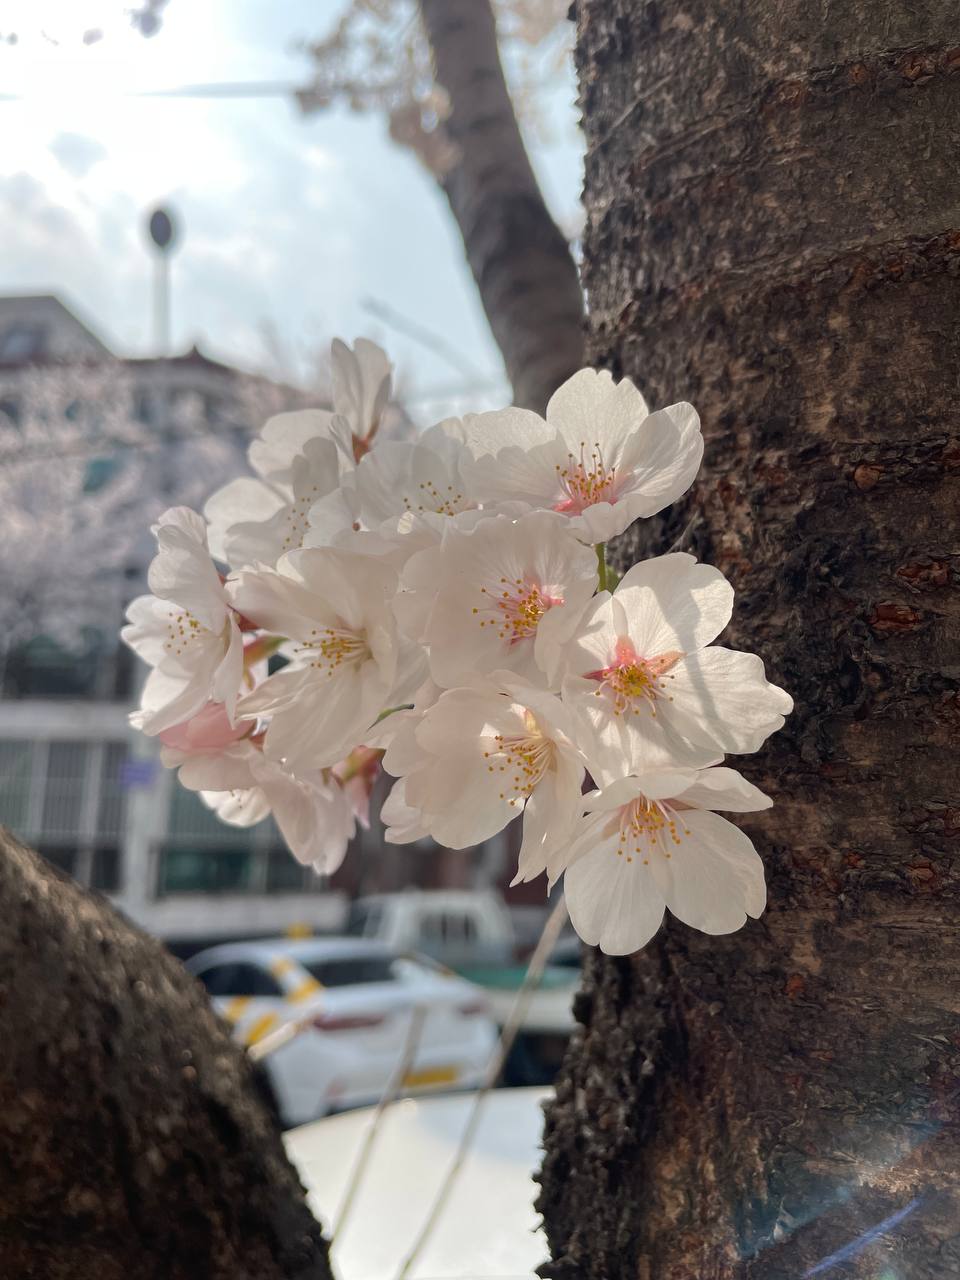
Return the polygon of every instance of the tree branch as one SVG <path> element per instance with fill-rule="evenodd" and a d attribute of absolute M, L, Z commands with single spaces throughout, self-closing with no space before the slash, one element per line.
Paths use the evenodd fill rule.
<path fill-rule="evenodd" d="M 488 0 L 419 0 L 423 21 L 433 55 L 436 79 L 449 96 L 451 112 L 443 127 L 459 158 L 440 181 L 458 225 L 491 329 L 503 354 L 517 404 L 542 411 L 552 391 L 581 366 L 583 358 L 582 293 L 569 246 L 548 212 L 528 157 L 505 82 L 499 57 L 495 19 Z"/>
<path fill-rule="evenodd" d="M 123 920 L 109 905 L 62 876 L 0 828 L 0 1264 L 0 1275 L 61 1280 L 188 1280 L 330 1280 L 327 1247 L 242 1052 L 210 1010 L 200 987 L 159 944 Z"/>

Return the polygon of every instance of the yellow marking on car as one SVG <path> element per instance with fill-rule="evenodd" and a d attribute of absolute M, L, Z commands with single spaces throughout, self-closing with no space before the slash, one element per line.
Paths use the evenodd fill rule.
<path fill-rule="evenodd" d="M 312 977 L 307 977 L 287 995 L 287 1000 L 294 1003 L 302 1001 L 309 998 L 323 989 L 322 984 Z"/>
<path fill-rule="evenodd" d="M 235 996 L 228 1000 L 223 1009 L 223 1015 L 230 1023 L 236 1023 L 243 1015 L 251 1001 L 251 997 L 247 996 Z"/>
<path fill-rule="evenodd" d="M 293 970 L 294 966 L 293 961 L 288 957 L 279 956 L 275 958 L 270 962 L 269 967 L 274 976 L 278 977 L 282 977 Z"/>
<path fill-rule="evenodd" d="M 434 1067 L 406 1073 L 403 1080 L 404 1087 L 425 1087 L 434 1085 L 449 1084 L 455 1083 L 458 1078 L 459 1073 L 456 1067 Z"/>
<path fill-rule="evenodd" d="M 241 1037 L 244 1043 L 251 1045 L 256 1043 L 266 1035 L 275 1025 L 278 1021 L 278 1015 L 274 1013 L 266 1013 L 255 1020 Z"/>

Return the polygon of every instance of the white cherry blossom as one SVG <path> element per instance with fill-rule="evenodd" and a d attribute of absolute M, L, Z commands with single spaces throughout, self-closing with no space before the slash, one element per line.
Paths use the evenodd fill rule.
<path fill-rule="evenodd" d="M 390 397 L 392 365 L 381 348 L 367 339 L 359 338 L 354 342 L 353 351 L 338 338 L 331 345 L 334 419 L 331 430 L 341 445 L 357 462 L 369 450 L 378 431 Z"/>
<path fill-rule="evenodd" d="M 210 716 L 200 735 L 193 729 L 190 748 L 164 744 L 160 755 L 165 766 L 178 769 L 179 782 L 189 790 L 199 791 L 204 802 L 227 824 L 243 827 L 252 826 L 272 814 L 290 850 L 299 861 L 329 875 L 340 865 L 355 830 L 354 814 L 346 790 L 336 778 L 319 770 L 293 774 L 265 756 L 258 743 L 249 737 L 222 745 L 210 744 L 217 731 Z M 181 734 L 191 737 L 190 727 L 180 726 Z M 198 738 L 205 738 L 207 745 L 200 745 Z M 169 735 L 172 745 L 178 735 Z"/>
<path fill-rule="evenodd" d="M 365 529 L 378 530 L 385 524 L 394 525 L 401 517 L 408 516 L 441 530 L 448 518 L 479 506 L 478 499 L 468 491 L 460 471 L 461 463 L 470 459 L 469 451 L 457 435 L 458 421 L 453 419 L 427 429 L 414 441 L 384 441 L 362 458 L 353 477 L 358 517 Z"/>
<path fill-rule="evenodd" d="M 204 510 L 211 527 L 211 539 L 223 560 L 234 570 L 259 564 L 274 566 L 281 555 L 308 545 L 327 545 L 342 530 L 351 527 L 353 514 L 343 490 L 342 454 L 331 438 L 317 437 L 307 440 L 291 462 L 289 483 L 260 481 L 245 477 L 227 484 L 211 497 Z"/>
<path fill-rule="evenodd" d="M 680 552 L 640 562 L 625 574 L 613 594 L 600 592 L 584 615 L 579 630 L 564 651 L 563 697 L 578 723 L 578 732 L 598 782 L 672 763 L 695 768 L 726 752 L 755 752 L 770 733 L 781 727 L 793 703 L 788 694 L 766 680 L 761 658 L 709 644 L 729 622 L 734 592 L 720 572 Z"/>
<path fill-rule="evenodd" d="M 465 472 L 466 481 L 494 501 L 519 499 L 535 507 L 559 512 L 570 519 L 572 529 L 585 541 L 601 543 L 624 531 L 636 518 L 652 516 L 682 495 L 693 481 L 702 459 L 703 443 L 696 411 L 686 402 L 650 413 L 641 394 L 627 377 L 615 384 L 609 372 L 585 369 L 572 376 L 550 397 L 545 420 L 530 411 L 514 408 L 465 418 L 467 441 L 477 458 Z"/>
<path fill-rule="evenodd" d="M 267 755 L 295 770 L 333 766 L 353 749 L 389 702 L 391 692 L 402 698 L 404 690 L 395 688 L 398 674 L 403 668 L 401 645 L 389 603 L 396 589 L 396 574 L 377 560 L 337 548 L 299 550 L 281 558 L 276 569 L 245 570 L 230 583 L 231 598 L 237 611 L 268 631 L 289 637 L 294 643 L 294 662 L 270 677 L 242 700 L 239 713 L 246 718 L 269 717 L 264 746 Z"/>
<path fill-rule="evenodd" d="M 408 804 L 406 800 L 406 778 L 400 778 L 394 785 L 381 807 L 381 821 L 384 827 L 384 839 L 390 843 L 399 844 L 410 843 L 431 838 L 419 811 Z"/>
<path fill-rule="evenodd" d="M 263 480 L 275 486 L 289 486 L 292 482 L 294 460 L 302 454 L 306 445 L 313 439 L 336 439 L 332 428 L 334 412 L 324 409 L 309 409 L 285 412 L 269 418 L 248 450 L 248 458 L 253 471 Z M 344 452 L 344 461 L 351 462 L 351 458 Z"/>
<path fill-rule="evenodd" d="M 481 843 L 504 828 L 517 815 L 524 812 L 524 827 L 517 880 L 533 879 L 546 869 L 554 877 L 562 868 L 555 865 L 555 852 L 564 847 L 581 806 L 581 789 L 585 771 L 583 755 L 575 743 L 567 714 L 558 698 L 503 671 L 491 680 L 444 692 L 423 714 L 414 731 L 415 751 L 406 744 L 403 783 L 386 815 L 407 840 L 427 832 L 446 847 L 461 848 Z M 397 768 L 395 753 L 390 763 Z"/>
<path fill-rule="evenodd" d="M 471 676 L 506 669 L 542 686 L 553 683 L 563 643 L 572 635 L 598 584 L 596 554 L 572 536 L 564 520 L 548 512 L 532 512 L 514 520 L 503 514 L 480 520 L 472 530 L 449 528 L 438 546 L 419 552 L 409 560 L 401 579 L 406 592 L 397 600 L 397 613 L 408 634 L 428 645 L 431 676 L 441 687 L 452 688 Z"/>
<path fill-rule="evenodd" d="M 680 495 L 694 477 L 703 450 L 697 416 L 688 404 L 650 413 L 633 383 L 585 369 L 554 393 L 544 417 L 517 409 L 445 420 L 410 441 L 385 441 L 382 423 L 390 391 L 390 364 L 378 346 L 362 340 L 332 344 L 332 407 L 272 417 L 248 451 L 254 475 L 234 480 L 210 497 L 204 519 L 184 507 L 163 516 L 147 595 L 131 603 L 124 638 L 152 667 L 134 723 L 160 738 L 162 760 L 226 822 L 246 827 L 272 814 L 296 858 L 327 873 L 339 865 L 358 821 L 365 825 L 380 767 L 396 779 L 379 815 L 392 843 L 437 841 L 455 849 L 480 844 L 522 815 L 523 831 L 515 882 L 564 875 L 571 916 L 581 936 L 614 955 L 636 950 L 655 933 L 667 908 L 687 924 L 710 933 L 729 932 L 763 911 L 763 867 L 747 836 L 715 812 L 761 810 L 770 800 L 720 761 L 725 752 L 755 752 L 793 706 L 789 695 L 766 680 L 760 658 L 711 644 L 730 620 L 734 593 L 720 572 L 684 554 L 669 554 L 634 565 L 612 593 L 599 588 L 597 548 L 639 517 L 653 515 Z M 270 676 L 267 661 L 278 653 L 288 664 Z M 588 775 L 600 789 L 583 796 Z M 215 561 L 233 570 L 224 581 Z"/>
<path fill-rule="evenodd" d="M 628 954 L 644 946 L 659 929 L 666 908 L 685 924 L 710 934 L 725 934 L 739 929 L 748 917 L 759 917 L 766 903 L 763 863 L 745 833 L 713 811 L 750 812 L 768 808 L 772 801 L 733 769 L 688 770 L 672 767 L 623 778 L 583 798 L 584 816 L 577 822 L 574 835 L 561 856 L 568 862 L 563 885 L 573 925 L 582 939 L 610 954 Z"/>
<path fill-rule="evenodd" d="M 195 512 L 183 507 L 168 509 L 154 528 L 159 550 L 148 571 L 148 584 L 153 594 L 139 597 L 130 604 L 127 615 L 129 623 L 121 632 L 122 639 L 153 668 L 144 685 L 140 709 L 131 716 L 131 724 L 152 736 L 194 715 L 209 699 L 225 705 L 228 717 L 232 719 L 243 679 L 243 643 L 238 620 L 208 550 L 204 520 Z"/>
<path fill-rule="evenodd" d="M 274 565 L 279 555 L 304 545 L 330 545 L 353 521 L 349 477 L 356 461 L 367 452 L 378 429 L 390 392 L 390 365 L 384 352 L 374 343 L 358 338 L 353 351 L 338 339 L 332 343 L 333 408 L 286 412 L 269 419 L 247 453 L 256 477 L 238 477 L 212 495 L 205 507 L 213 553 L 237 570 L 259 562 Z"/>

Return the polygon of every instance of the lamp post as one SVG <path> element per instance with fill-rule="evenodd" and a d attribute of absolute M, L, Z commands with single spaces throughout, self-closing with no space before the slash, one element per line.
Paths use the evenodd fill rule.
<path fill-rule="evenodd" d="M 178 237 L 178 228 L 171 211 L 158 206 L 149 216 L 148 229 L 151 241 L 156 248 L 154 294 L 154 341 L 158 356 L 169 357 L 171 344 L 170 327 L 170 258 Z"/>

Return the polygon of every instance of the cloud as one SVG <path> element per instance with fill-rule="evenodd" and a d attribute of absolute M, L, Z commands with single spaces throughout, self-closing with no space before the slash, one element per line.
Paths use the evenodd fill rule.
<path fill-rule="evenodd" d="M 94 138 L 71 132 L 61 132 L 49 143 L 49 149 L 65 171 L 74 178 L 81 179 L 97 164 L 108 156 L 106 148 Z"/>

